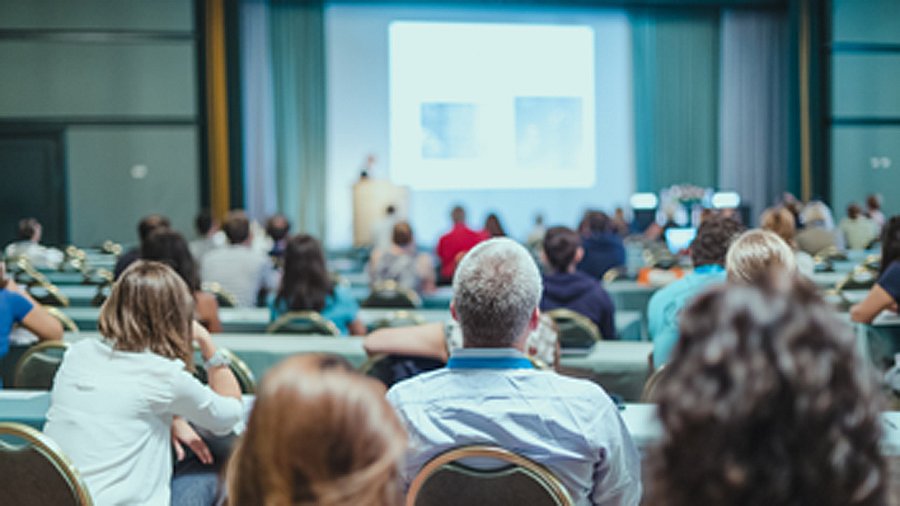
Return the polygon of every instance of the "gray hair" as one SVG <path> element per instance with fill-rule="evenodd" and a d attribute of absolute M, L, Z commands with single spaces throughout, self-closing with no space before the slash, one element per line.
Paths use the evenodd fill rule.
<path fill-rule="evenodd" d="M 454 294 L 453 299 L 457 317 L 462 330 L 465 346 L 480 347 L 511 347 L 525 331 L 532 313 L 538 306 L 542 291 L 542 281 L 536 264 L 525 248 L 509 238 L 495 238 L 481 243 L 467 253 L 457 267 L 453 281 Z"/>

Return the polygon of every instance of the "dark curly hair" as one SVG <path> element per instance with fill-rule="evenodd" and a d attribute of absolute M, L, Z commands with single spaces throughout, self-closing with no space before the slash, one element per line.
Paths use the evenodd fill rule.
<path fill-rule="evenodd" d="M 900 214 L 890 218 L 883 226 L 881 237 L 881 243 L 882 255 L 879 275 L 883 274 L 890 264 L 900 259 Z"/>
<path fill-rule="evenodd" d="M 681 336 L 657 396 L 664 435 L 648 456 L 650 482 L 649 505 L 761 506 L 815 505 L 820 506 L 882 506 L 886 499 L 885 463 L 879 449 L 880 425 L 875 383 L 857 352 L 854 332 L 838 322 L 808 282 L 800 280 L 780 289 L 745 286 L 718 286 L 700 295 L 681 314 Z"/>
<path fill-rule="evenodd" d="M 695 238 L 690 247 L 691 258 L 695 267 L 713 264 L 724 265 L 727 251 L 730 244 L 744 229 L 740 222 L 731 217 L 718 214 L 714 214 L 703 220 L 699 227 Z"/>

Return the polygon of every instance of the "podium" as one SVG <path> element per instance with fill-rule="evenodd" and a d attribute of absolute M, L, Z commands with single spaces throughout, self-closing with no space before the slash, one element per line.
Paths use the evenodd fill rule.
<path fill-rule="evenodd" d="M 393 205 L 395 209 L 395 216 L 406 217 L 409 203 L 409 191 L 407 187 L 395 185 L 388 180 L 367 178 L 360 178 L 353 186 L 352 191 L 353 213 L 353 247 L 371 246 L 373 241 L 372 232 L 376 224 L 386 218 L 386 210 L 388 206 Z"/>

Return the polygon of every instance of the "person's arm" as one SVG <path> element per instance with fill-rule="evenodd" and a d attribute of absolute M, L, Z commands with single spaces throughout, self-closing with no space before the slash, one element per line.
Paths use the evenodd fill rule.
<path fill-rule="evenodd" d="M 22 289 L 15 283 L 13 279 L 8 278 L 4 288 L 21 296 L 19 308 L 15 307 L 13 309 L 23 327 L 27 329 L 41 340 L 61 340 L 63 337 L 63 329 L 62 324 L 45 309 L 41 304 L 36 301 L 28 294 L 26 290 Z"/>
<path fill-rule="evenodd" d="M 369 334 L 364 341 L 364 347 L 368 355 L 385 354 L 407 355 L 412 356 L 438 359 L 444 361 L 449 359 L 445 342 L 444 325 L 439 322 L 403 327 L 388 327 L 376 330 Z"/>
<path fill-rule="evenodd" d="M 435 270 L 433 261 L 431 256 L 426 253 L 420 253 L 416 259 L 416 266 L 417 274 L 420 280 L 420 288 L 423 293 L 431 293 L 435 291 L 436 287 Z"/>
<path fill-rule="evenodd" d="M 365 325 L 357 318 L 348 323 L 348 331 L 350 335 L 357 336 L 362 336 L 366 335 L 367 330 Z"/>
<path fill-rule="evenodd" d="M 208 386 L 215 392 L 223 396 L 230 397 L 241 400 L 241 389 L 228 364 L 222 364 L 206 368 Z M 194 340 L 200 348 L 201 355 L 204 361 L 208 361 L 216 352 L 217 348 L 213 342 L 209 332 L 201 325 L 195 321 L 192 327 Z"/>
<path fill-rule="evenodd" d="M 222 332 L 223 328 L 218 312 L 219 306 L 215 296 L 209 293 L 199 291 L 195 293 L 196 312 L 198 320 L 205 323 L 210 333 L 217 333 Z"/>
<path fill-rule="evenodd" d="M 876 283 L 870 290 L 864 300 L 855 305 L 850 308 L 850 316 L 852 321 L 860 323 L 870 323 L 884 310 L 893 307 L 895 302 L 892 296 L 882 287 Z"/>

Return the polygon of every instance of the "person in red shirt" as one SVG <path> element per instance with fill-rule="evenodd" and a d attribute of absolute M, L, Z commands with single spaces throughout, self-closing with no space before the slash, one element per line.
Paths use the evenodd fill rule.
<path fill-rule="evenodd" d="M 451 281 L 457 264 L 466 252 L 486 238 L 483 234 L 469 228 L 466 224 L 466 217 L 465 210 L 460 206 L 455 206 L 451 212 L 451 218 L 453 222 L 453 228 L 439 239 L 436 249 L 436 253 L 441 262 L 440 275 L 440 281 L 446 283 Z"/>

